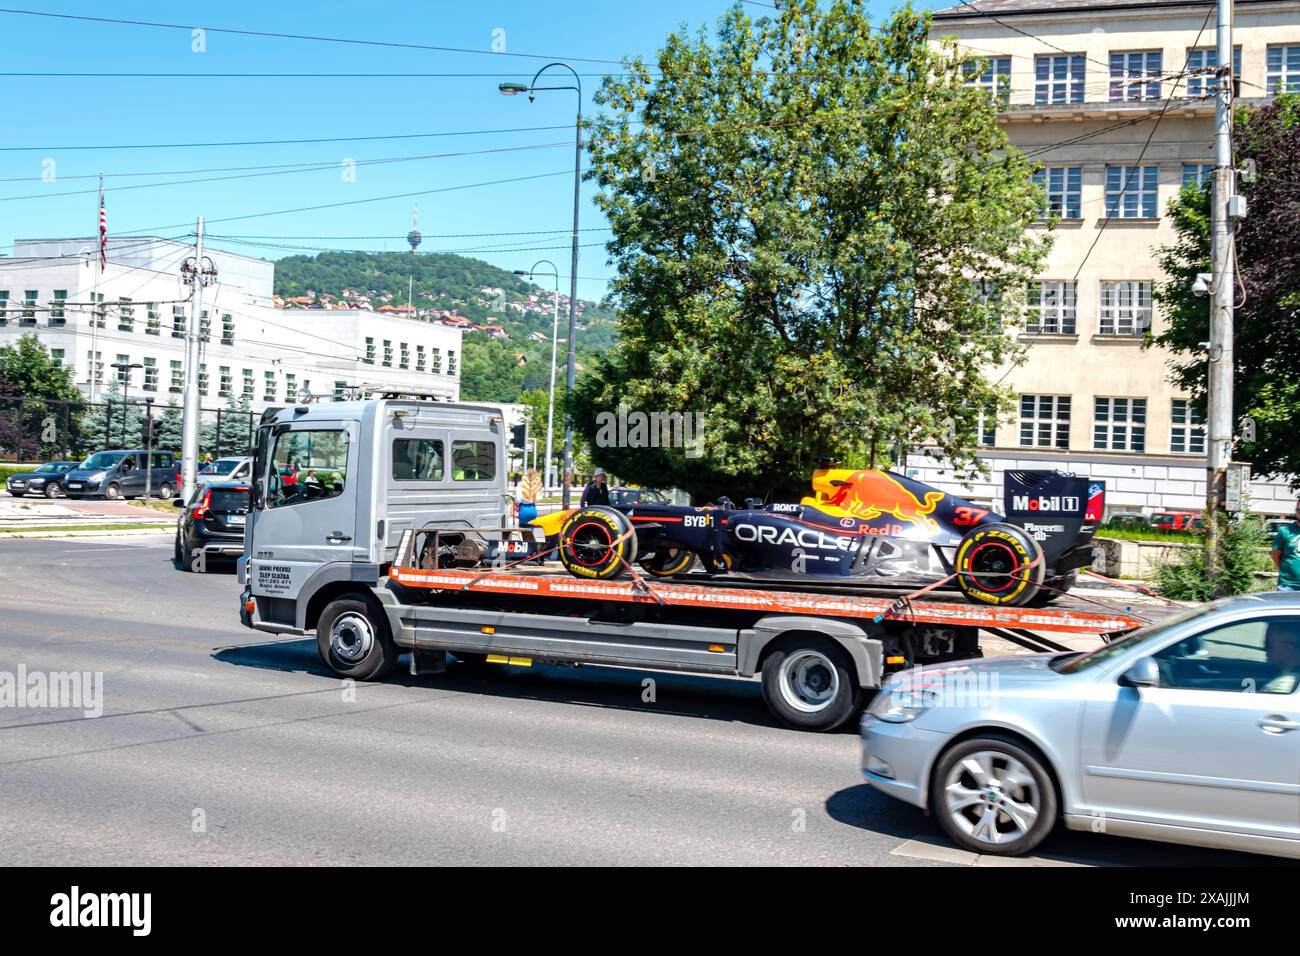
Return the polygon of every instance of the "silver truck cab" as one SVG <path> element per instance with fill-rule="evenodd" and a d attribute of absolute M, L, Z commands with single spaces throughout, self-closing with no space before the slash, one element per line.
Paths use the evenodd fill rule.
<path fill-rule="evenodd" d="M 303 633 L 314 628 L 321 610 L 338 594 L 380 581 L 395 556 L 404 531 L 430 524 L 484 528 L 502 526 L 508 506 L 504 427 L 501 410 L 489 406 L 397 399 L 309 404 L 266 410 L 258 430 L 251 501 L 238 577 L 246 589 L 246 624 L 274 633 Z"/>

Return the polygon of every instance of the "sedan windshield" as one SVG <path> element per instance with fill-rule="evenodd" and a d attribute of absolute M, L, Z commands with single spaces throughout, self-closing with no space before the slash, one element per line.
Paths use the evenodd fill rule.
<path fill-rule="evenodd" d="M 48 463 L 42 465 L 36 469 L 34 473 L 39 474 L 58 473 L 63 467 L 55 463 Z"/>
<path fill-rule="evenodd" d="M 1185 611 L 1160 622 L 1152 624 L 1085 654 L 1060 656 L 1051 661 L 1050 666 L 1059 673 L 1076 673 L 1104 663 L 1142 644 L 1157 638 L 1169 629 L 1207 613 L 1215 605 L 1206 604 Z"/>
<path fill-rule="evenodd" d="M 110 468 L 117 464 L 125 456 L 126 452 L 100 452 L 89 457 L 81 463 L 80 469 L 101 469 Z"/>
<path fill-rule="evenodd" d="M 200 473 L 206 475 L 211 474 L 224 475 L 234 471 L 240 461 L 239 459 L 221 459 L 210 463 L 204 467 Z"/>

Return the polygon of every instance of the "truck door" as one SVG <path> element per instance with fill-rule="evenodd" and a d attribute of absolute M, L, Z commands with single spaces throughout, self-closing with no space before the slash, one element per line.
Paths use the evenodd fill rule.
<path fill-rule="evenodd" d="M 277 426 L 268 438 L 269 453 L 262 464 L 260 501 L 252 536 L 248 579 L 254 596 L 295 600 L 310 575 L 327 564 L 352 562 L 356 553 L 354 547 L 357 495 L 355 478 L 358 466 L 357 423 L 315 420 Z M 366 560 L 363 552 L 357 560 Z"/>

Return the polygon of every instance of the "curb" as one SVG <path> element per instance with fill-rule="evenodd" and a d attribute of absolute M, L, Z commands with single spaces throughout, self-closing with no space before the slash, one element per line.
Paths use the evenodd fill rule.
<path fill-rule="evenodd" d="M 14 532 L 0 535 L 0 541 L 12 539 L 68 539 L 81 537 L 136 536 L 146 536 L 172 533 L 174 529 L 170 526 L 161 526 L 156 529 L 132 529 L 114 530 L 110 525 L 101 530 L 53 531 Z"/>

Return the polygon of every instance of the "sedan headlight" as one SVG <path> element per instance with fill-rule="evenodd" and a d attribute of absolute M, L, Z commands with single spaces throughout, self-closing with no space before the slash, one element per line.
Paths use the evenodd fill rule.
<path fill-rule="evenodd" d="M 937 703 L 939 695 L 935 691 L 909 684 L 904 683 L 896 686 L 883 688 L 877 695 L 867 712 L 874 717 L 885 722 L 904 723 L 914 720 Z"/>
<path fill-rule="evenodd" d="M 28 483 L 33 486 L 43 485 L 45 482 L 45 478 L 31 478 Z"/>

